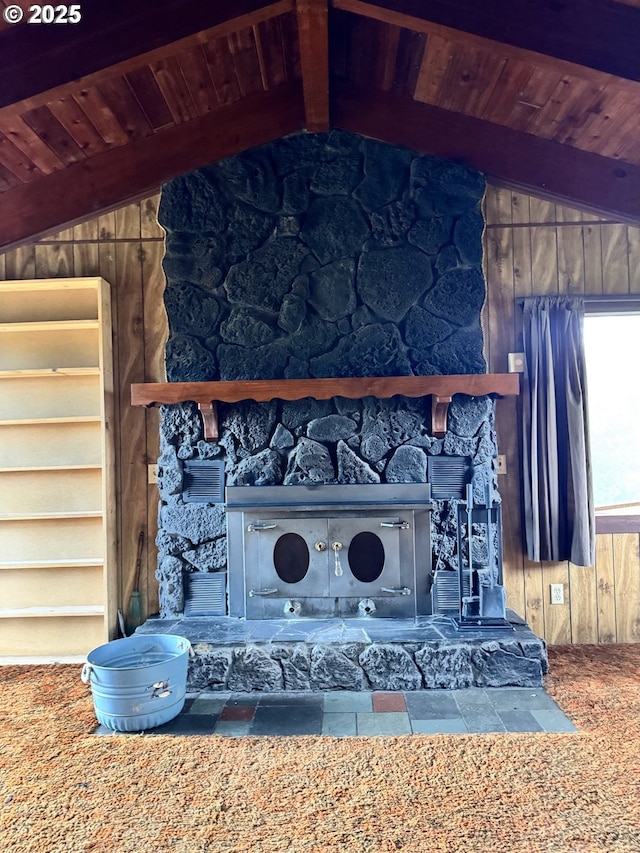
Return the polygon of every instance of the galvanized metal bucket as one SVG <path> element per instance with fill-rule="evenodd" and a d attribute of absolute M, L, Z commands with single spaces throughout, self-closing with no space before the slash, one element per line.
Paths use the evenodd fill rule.
<path fill-rule="evenodd" d="M 150 729 L 168 722 L 179 714 L 185 704 L 187 670 L 191 645 L 185 638 L 171 635 L 135 635 L 128 638 L 116 640 L 93 649 L 88 655 L 81 673 L 82 682 L 91 686 L 95 713 L 99 723 L 112 730 L 126 732 Z"/>

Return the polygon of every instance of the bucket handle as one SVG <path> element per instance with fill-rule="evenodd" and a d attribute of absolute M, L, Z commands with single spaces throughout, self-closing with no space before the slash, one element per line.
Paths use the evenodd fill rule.
<path fill-rule="evenodd" d="M 80 676 L 81 680 L 84 684 L 90 684 L 91 679 L 91 675 L 93 671 L 93 667 L 88 663 L 84 663 L 81 672 Z"/>

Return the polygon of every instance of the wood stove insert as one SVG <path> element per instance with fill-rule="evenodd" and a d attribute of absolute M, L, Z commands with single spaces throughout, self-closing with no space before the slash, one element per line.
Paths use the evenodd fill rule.
<path fill-rule="evenodd" d="M 411 617 L 430 614 L 428 583 L 430 571 L 430 520 L 431 506 L 428 484 L 323 485 L 228 487 L 226 491 L 230 615 L 255 619 L 291 617 Z"/>

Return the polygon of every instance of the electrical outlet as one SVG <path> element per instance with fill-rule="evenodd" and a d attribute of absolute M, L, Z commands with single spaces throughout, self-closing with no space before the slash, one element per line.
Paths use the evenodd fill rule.
<path fill-rule="evenodd" d="M 564 604 L 564 585 L 560 583 L 555 584 L 550 584 L 551 598 L 551 604 L 557 604 L 561 605 Z"/>
<path fill-rule="evenodd" d="M 496 462 L 497 471 L 498 475 L 503 475 L 507 473 L 507 464 L 506 455 L 498 455 Z"/>
<path fill-rule="evenodd" d="M 148 484 L 156 484 L 158 481 L 158 464 L 148 464 Z"/>
<path fill-rule="evenodd" d="M 525 367 L 525 354 L 521 352 L 515 352 L 511 353 L 508 353 L 508 373 L 524 373 Z"/>

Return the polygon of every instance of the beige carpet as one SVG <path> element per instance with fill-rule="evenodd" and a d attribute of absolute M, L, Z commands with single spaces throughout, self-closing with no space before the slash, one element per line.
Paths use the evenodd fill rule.
<path fill-rule="evenodd" d="M 79 666 L 0 667 L 0 851 L 134 853 L 142 851 L 290 853 L 357 853 L 401 850 L 407 853 L 485 853 L 591 853 L 640 851 L 640 645 L 603 647 L 584 646 L 552 649 L 548 690 L 579 729 L 579 734 L 451 735 L 337 739 L 323 737 L 267 738 L 176 737 L 131 735 L 98 737 L 91 734 L 95 721 L 89 688 L 80 683 Z"/>

